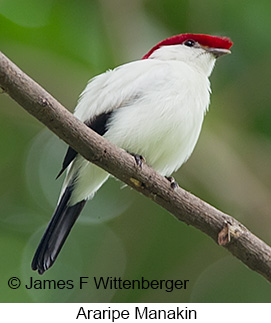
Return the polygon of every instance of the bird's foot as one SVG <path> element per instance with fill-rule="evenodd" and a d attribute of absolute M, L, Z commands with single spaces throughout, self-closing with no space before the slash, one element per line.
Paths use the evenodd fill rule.
<path fill-rule="evenodd" d="M 178 188 L 179 186 L 177 182 L 175 181 L 174 177 L 170 176 L 169 177 L 165 176 L 165 177 L 170 183 L 170 187 L 174 190 Z"/>
<path fill-rule="evenodd" d="M 134 158 L 137 166 L 138 166 L 141 170 L 144 162 L 145 164 L 145 159 L 142 155 L 131 153 L 130 153 Z"/>

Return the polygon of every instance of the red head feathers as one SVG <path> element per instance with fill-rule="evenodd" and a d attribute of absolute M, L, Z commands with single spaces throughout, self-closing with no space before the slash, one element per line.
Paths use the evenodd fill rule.
<path fill-rule="evenodd" d="M 151 49 L 147 54 L 142 57 L 142 59 L 146 59 L 156 50 L 163 46 L 176 45 L 181 44 L 187 40 L 193 40 L 199 43 L 200 45 L 212 48 L 216 48 L 229 49 L 233 44 L 233 43 L 229 38 L 225 37 L 212 36 L 208 35 L 200 34 L 192 34 L 187 33 L 185 34 L 181 34 L 173 36 L 164 40 L 160 42 Z"/>

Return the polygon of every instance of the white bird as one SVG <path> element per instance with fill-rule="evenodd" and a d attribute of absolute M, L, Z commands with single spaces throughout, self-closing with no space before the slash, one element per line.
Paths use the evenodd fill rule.
<path fill-rule="evenodd" d="M 195 146 L 199 136 L 204 116 L 208 109 L 210 98 L 210 86 L 209 77 L 213 69 L 216 59 L 220 56 L 230 53 L 230 48 L 233 44 L 229 38 L 197 34 L 181 34 L 166 39 L 157 44 L 140 60 L 125 64 L 95 77 L 90 81 L 81 95 L 75 110 L 74 115 L 99 134 L 136 157 L 143 156 L 147 164 L 153 168 L 162 175 L 169 176 L 181 166 L 190 156 Z M 67 173 L 56 209 L 33 258 L 32 268 L 42 274 L 53 265 L 70 231 L 87 200 L 92 199 L 95 193 L 110 176 L 107 172 L 83 158 L 69 146 L 60 174 L 67 169 Z"/>

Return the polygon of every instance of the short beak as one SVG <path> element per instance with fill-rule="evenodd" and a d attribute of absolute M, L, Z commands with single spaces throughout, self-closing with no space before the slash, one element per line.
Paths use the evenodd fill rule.
<path fill-rule="evenodd" d="M 232 53 L 231 52 L 231 51 L 227 49 L 217 48 L 204 47 L 206 48 L 204 49 L 210 53 L 212 53 L 215 57 L 216 58 L 217 58 L 224 55 Z"/>

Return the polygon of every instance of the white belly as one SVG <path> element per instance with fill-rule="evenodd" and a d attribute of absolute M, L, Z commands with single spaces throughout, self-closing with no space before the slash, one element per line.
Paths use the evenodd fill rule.
<path fill-rule="evenodd" d="M 131 153 L 142 155 L 148 164 L 162 175 L 168 176 L 179 168 L 190 156 L 198 139 L 204 116 L 209 104 L 209 82 L 207 76 L 202 74 L 183 63 L 150 61 L 147 70 L 145 64 L 141 62 L 131 64 L 127 68 L 137 65 L 139 70 L 133 68 L 134 78 L 123 68 L 105 74 L 89 84 L 76 110 L 76 115 L 85 121 L 100 113 L 114 111 L 108 125 L 108 131 L 103 135 L 111 142 Z M 109 174 L 78 156 L 68 171 L 68 175 L 64 184 L 64 188 L 74 176 L 78 175 L 72 199 L 73 203 L 92 196 L 107 178 Z M 129 74 L 129 79 L 127 83 L 127 89 L 123 81 Z M 149 76 L 141 79 L 141 74 L 146 76 L 146 72 Z M 101 88 L 105 92 L 98 94 Z M 121 80 L 122 87 L 117 86 Z M 110 79 L 110 83 L 107 83 L 106 79 Z"/>
<path fill-rule="evenodd" d="M 177 169 L 188 159 L 194 148 L 198 138 L 201 129 L 204 113 L 203 108 L 198 114 L 188 110 L 188 106 L 178 104 L 178 99 L 177 103 L 175 107 L 174 102 L 160 102 L 161 106 L 156 106 L 155 111 L 150 111 L 150 107 L 141 102 L 131 107 L 122 108 L 117 111 L 105 137 L 112 142 L 131 153 L 140 154 L 146 159 L 147 164 L 151 166 L 161 174 L 167 176 Z"/>

